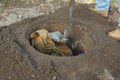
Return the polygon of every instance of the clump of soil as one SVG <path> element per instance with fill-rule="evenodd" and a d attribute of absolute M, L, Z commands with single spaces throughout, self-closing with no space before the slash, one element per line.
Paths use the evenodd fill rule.
<path fill-rule="evenodd" d="M 30 19 L 30 18 L 14 24 L 0 28 L 0 79 L 3 80 L 10 80 L 8 79 L 15 80 L 65 80 L 108 80 L 112 79 L 119 80 L 120 78 L 120 63 L 119 65 L 120 57 L 119 51 L 120 47 L 120 43 L 117 41 L 112 39 L 105 34 L 113 29 L 116 24 L 111 21 L 110 23 L 107 19 L 100 16 L 92 12 L 88 9 L 88 5 L 77 5 L 79 6 L 75 6 L 72 22 L 70 26 L 69 40 L 68 44 L 72 45 L 73 48 L 77 48 L 75 50 L 75 54 L 79 54 L 78 52 L 82 51 L 83 49 L 83 54 L 75 56 L 69 57 L 61 57 L 51 56 L 43 54 L 41 54 L 32 47 L 29 41 L 29 37 L 31 33 L 37 30 L 41 29 L 45 29 L 51 32 L 55 31 L 59 31 L 63 33 L 64 29 L 65 28 L 60 26 L 60 25 L 64 26 L 65 24 L 66 16 L 66 7 L 64 7 L 60 9 L 53 14 L 45 16 L 42 16 Z"/>

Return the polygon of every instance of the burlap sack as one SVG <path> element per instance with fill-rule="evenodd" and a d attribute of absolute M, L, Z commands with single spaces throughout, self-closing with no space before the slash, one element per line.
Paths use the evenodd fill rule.
<path fill-rule="evenodd" d="M 47 30 L 43 29 L 36 31 L 31 34 L 30 37 L 31 41 L 31 45 L 36 49 L 41 52 L 46 53 L 54 49 L 55 47 L 55 45 L 50 36 Z"/>
<path fill-rule="evenodd" d="M 72 50 L 65 44 L 67 43 L 57 43 L 55 49 L 55 53 L 59 54 L 57 55 L 60 56 L 73 56 Z"/>
<path fill-rule="evenodd" d="M 73 55 L 71 49 L 64 43 L 56 43 L 56 46 L 55 44 L 53 40 L 52 40 L 50 35 L 48 31 L 44 29 L 43 29 L 36 31 L 31 34 L 30 37 L 31 41 L 31 45 L 37 50 L 40 52 L 47 54 L 59 56 L 72 56 Z"/>

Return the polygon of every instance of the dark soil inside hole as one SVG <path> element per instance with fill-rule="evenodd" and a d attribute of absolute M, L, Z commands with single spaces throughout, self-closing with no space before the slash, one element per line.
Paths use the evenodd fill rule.
<path fill-rule="evenodd" d="M 75 42 L 71 41 L 74 40 L 72 38 L 68 38 L 69 41 L 67 43 L 68 47 L 72 50 L 73 54 L 73 56 L 75 56 L 85 53 L 85 51 L 84 47 L 80 44 L 71 44 Z"/>
<path fill-rule="evenodd" d="M 47 16 L 42 16 L 30 19 L 26 19 L 20 22 L 7 26 L 0 28 L 0 79 L 3 80 L 56 80 L 108 80 L 113 80 L 113 78 L 116 80 L 120 80 L 120 51 L 119 53 L 120 47 L 120 43 L 117 41 L 112 39 L 105 34 L 105 33 L 110 31 L 114 29 L 116 25 L 115 23 L 111 22 L 108 21 L 107 18 L 104 18 L 96 14 L 95 14 L 88 9 L 89 5 L 79 5 L 75 7 L 73 15 L 72 24 L 69 36 L 71 42 L 68 43 L 75 45 L 74 44 L 78 47 L 82 46 L 85 51 L 84 54 L 79 55 L 70 57 L 59 57 L 42 54 L 34 49 L 30 44 L 29 39 L 29 35 L 33 32 L 39 29 L 46 29 L 50 32 L 55 31 L 59 31 L 63 33 L 64 29 L 63 27 L 59 26 L 55 27 L 54 25 L 60 24 L 64 25 L 65 24 L 66 6 L 61 9 L 60 9 L 53 14 L 51 14 Z M 81 48 L 77 50 L 82 50 Z"/>

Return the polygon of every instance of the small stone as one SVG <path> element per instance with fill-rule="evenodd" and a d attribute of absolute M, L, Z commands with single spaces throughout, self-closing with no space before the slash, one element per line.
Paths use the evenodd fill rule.
<path fill-rule="evenodd" d="M 15 45 L 12 46 L 15 47 Z"/>
<path fill-rule="evenodd" d="M 112 20 L 108 19 L 109 22 Z"/>
<path fill-rule="evenodd" d="M 30 75 L 33 77 L 35 77 L 35 75 Z"/>
<path fill-rule="evenodd" d="M 9 38 L 6 39 L 9 40 Z"/>
<path fill-rule="evenodd" d="M 18 18 L 22 18 L 22 14 L 21 16 L 19 13 Z"/>
<path fill-rule="evenodd" d="M 57 80 L 57 77 L 55 75 L 52 80 Z"/>
<path fill-rule="evenodd" d="M 9 14 L 6 12 L 4 12 L 3 15 L 6 16 Z"/>
<path fill-rule="evenodd" d="M 3 52 L 6 54 L 7 52 L 8 51 Z"/>
<path fill-rule="evenodd" d="M 26 2 L 26 4 L 29 4 L 29 2 Z"/>
<path fill-rule="evenodd" d="M 10 76 L 7 78 L 11 79 L 13 77 Z"/>

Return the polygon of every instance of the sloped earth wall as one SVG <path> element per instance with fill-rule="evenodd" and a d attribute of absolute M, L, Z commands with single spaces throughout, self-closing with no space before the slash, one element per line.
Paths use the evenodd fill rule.
<path fill-rule="evenodd" d="M 24 20 L 20 22 L 15 23 L 9 26 L 7 26 L 0 28 L 0 79 L 3 80 L 120 80 L 120 62 L 119 64 L 120 58 L 120 53 L 119 51 L 120 47 L 120 43 L 117 41 L 110 38 L 106 35 L 107 32 L 113 30 L 116 23 L 111 22 L 107 20 L 107 19 L 95 14 L 92 12 L 88 10 L 89 5 L 77 5 L 79 6 L 75 6 L 74 12 L 73 14 L 72 25 L 76 27 L 71 27 L 71 31 L 69 36 L 73 36 L 71 37 L 76 41 L 81 42 L 80 44 L 84 44 L 84 48 L 88 48 L 89 50 L 84 50 L 86 51 L 82 54 L 77 56 L 71 57 L 59 57 L 46 55 L 37 51 L 32 47 L 31 46 L 29 42 L 29 34 L 38 29 L 44 28 L 48 30 L 49 31 L 61 30 L 62 33 L 63 29 L 64 28 L 58 27 L 48 27 L 48 24 L 65 23 L 66 11 L 66 7 L 64 7 L 58 10 L 53 14 L 52 14 L 45 16 L 41 16 L 34 18 L 29 18 Z M 82 31 L 86 32 L 83 37 L 83 35 Z M 89 47 L 88 46 L 89 43 L 91 43 Z"/>

